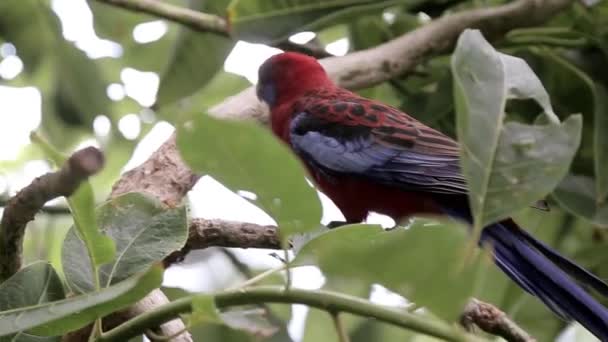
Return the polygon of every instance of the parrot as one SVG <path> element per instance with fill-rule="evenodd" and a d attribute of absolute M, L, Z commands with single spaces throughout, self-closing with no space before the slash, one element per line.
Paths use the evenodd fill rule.
<path fill-rule="evenodd" d="M 362 223 L 371 212 L 387 215 L 397 222 L 417 214 L 443 215 L 472 223 L 472 218 L 468 200 L 467 184 L 459 165 L 460 147 L 456 141 L 396 108 L 360 96 L 335 84 L 315 58 L 295 52 L 283 52 L 266 59 L 258 69 L 257 98 L 269 107 L 271 130 L 301 161 L 319 190 L 329 197 L 343 213 L 347 223 Z M 567 321 L 575 320 L 604 342 L 608 340 L 608 310 L 587 291 L 589 287 L 608 298 L 608 285 L 596 276 L 534 237 L 509 218 L 484 227 L 479 237 L 479 246 L 488 248 L 496 265 L 525 291 L 539 299 L 558 316 Z"/>

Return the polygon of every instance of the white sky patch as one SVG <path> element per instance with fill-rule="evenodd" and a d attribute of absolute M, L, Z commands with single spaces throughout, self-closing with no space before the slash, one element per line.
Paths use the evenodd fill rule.
<path fill-rule="evenodd" d="M 0 44 L 0 56 L 6 58 L 6 57 L 16 55 L 16 48 L 13 44 L 9 42 L 5 42 L 5 43 Z"/>
<path fill-rule="evenodd" d="M 125 172 L 136 167 L 148 159 L 152 153 L 158 149 L 171 135 L 174 131 L 174 127 L 166 121 L 160 121 L 155 125 L 137 145 L 131 158 L 123 168 L 122 172 Z"/>
<path fill-rule="evenodd" d="M 46 161 L 42 160 L 31 160 L 26 162 L 21 170 L 15 170 L 15 172 L 10 173 L 6 175 L 9 186 L 9 195 L 11 196 L 15 195 L 17 191 L 23 188 L 32 182 L 35 178 L 40 176 L 50 171 L 50 166 Z"/>
<path fill-rule="evenodd" d="M 269 215 L 245 199 L 230 190 L 210 176 L 203 176 L 197 183 L 189 194 L 189 199 L 191 203 L 192 217 L 202 217 L 210 219 L 223 219 L 248 222 L 266 225 L 277 224 Z"/>
<path fill-rule="evenodd" d="M 396 19 L 396 14 L 393 12 L 389 10 L 385 10 L 382 14 L 382 17 L 385 22 L 390 25 L 394 23 Z"/>
<path fill-rule="evenodd" d="M 132 33 L 133 39 L 138 43 L 143 44 L 150 43 L 156 41 L 160 39 L 167 33 L 168 29 L 167 23 L 161 20 L 153 21 L 142 23 L 135 26 Z"/>
<path fill-rule="evenodd" d="M 258 77 L 258 68 L 265 60 L 274 55 L 281 53 L 282 50 L 261 44 L 254 44 L 242 41 L 238 41 L 229 55 L 226 60 L 224 66 L 225 71 L 237 74 L 247 78 L 251 83 L 256 84 Z"/>
<path fill-rule="evenodd" d="M 23 69 L 23 64 L 20 58 L 15 55 L 9 55 L 0 62 L 0 77 L 9 80 L 14 78 L 20 74 Z"/>
<path fill-rule="evenodd" d="M 31 87 L 18 88 L 14 87 L 0 86 L 0 103 L 2 103 L 3 111 L 0 117 L 0 160 L 11 160 L 16 158 L 20 150 L 29 143 L 29 134 L 39 126 L 41 119 L 41 110 L 42 100 L 41 95 L 37 88 Z"/>
<path fill-rule="evenodd" d="M 125 68 L 121 70 L 120 77 L 124 85 L 126 95 L 127 95 L 136 101 L 141 105 L 145 107 L 149 107 L 153 105 L 156 100 L 156 96 L 158 89 L 160 80 L 158 75 L 153 72 L 145 72 L 130 68 Z"/>
<path fill-rule="evenodd" d="M 132 140 L 136 139 L 139 135 L 141 131 L 141 122 L 137 114 L 132 114 L 132 113 L 124 116 L 119 120 L 118 124 L 118 128 L 122 135 L 127 139 Z"/>
<path fill-rule="evenodd" d="M 405 298 L 400 295 L 395 293 L 380 285 L 374 284 L 372 287 L 369 299 L 373 302 L 379 304 L 390 306 L 402 306 L 404 307 L 410 304 Z"/>
<path fill-rule="evenodd" d="M 417 16 L 421 23 L 426 23 L 431 21 L 432 19 L 429 15 L 423 12 L 419 12 L 417 15 Z"/>
<path fill-rule="evenodd" d="M 118 83 L 111 83 L 106 89 L 106 93 L 108 97 L 109 98 L 114 101 L 119 101 L 125 98 L 125 89 L 123 85 Z"/>
<path fill-rule="evenodd" d="M 305 31 L 303 32 L 297 33 L 289 37 L 289 41 L 290 41 L 297 44 L 305 44 L 309 42 L 316 37 L 316 33 L 309 31 Z"/>
<path fill-rule="evenodd" d="M 90 138 L 91 139 L 87 139 L 81 142 L 74 148 L 74 152 L 91 146 L 98 148 L 100 148 L 100 146 L 97 140 Z"/>
<path fill-rule="evenodd" d="M 93 122 L 93 129 L 96 135 L 100 137 L 103 137 L 108 136 L 111 130 L 111 122 L 109 118 L 107 116 L 103 115 L 99 115 L 97 116 L 96 116 Z"/>
<path fill-rule="evenodd" d="M 321 221 L 323 224 L 327 224 L 332 221 L 345 221 L 345 218 L 339 209 L 329 197 L 319 191 L 318 194 L 322 204 L 323 212 Z"/>
<path fill-rule="evenodd" d="M 95 33 L 93 25 L 93 16 L 91 11 L 85 0 L 52 0 L 51 5 L 53 10 L 59 17 L 62 24 L 62 32 L 65 39 L 70 41 L 75 42 L 76 46 L 86 52 L 90 58 L 113 57 L 120 57 L 122 54 L 122 47 L 118 44 L 112 41 L 99 38 Z"/>
<path fill-rule="evenodd" d="M 395 220 L 390 217 L 386 215 L 381 214 L 374 212 L 370 212 L 366 220 L 366 223 L 371 224 L 379 224 L 384 228 L 390 228 L 395 227 L 396 223 Z"/>
<path fill-rule="evenodd" d="M 327 44 L 326 49 L 327 52 L 336 56 L 343 56 L 347 54 L 349 47 L 349 42 L 348 38 L 341 38 L 331 43 Z"/>

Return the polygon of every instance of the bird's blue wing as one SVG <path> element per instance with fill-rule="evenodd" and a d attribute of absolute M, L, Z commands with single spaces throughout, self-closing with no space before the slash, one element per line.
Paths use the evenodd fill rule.
<path fill-rule="evenodd" d="M 320 116 L 306 111 L 295 115 L 290 125 L 290 142 L 295 151 L 313 168 L 330 175 L 349 175 L 366 179 L 380 183 L 412 190 L 451 194 L 466 194 L 466 184 L 460 172 L 458 153 L 428 153 L 428 147 L 422 151 L 416 149 L 416 140 L 403 144 L 385 140 L 378 132 L 379 127 L 372 127 L 361 125 L 350 125 L 329 121 Z"/>

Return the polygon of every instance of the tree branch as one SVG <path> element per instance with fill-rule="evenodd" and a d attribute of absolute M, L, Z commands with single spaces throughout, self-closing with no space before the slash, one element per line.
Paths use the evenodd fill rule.
<path fill-rule="evenodd" d="M 514 322 L 508 318 L 506 314 L 493 305 L 473 298 L 469 302 L 465 308 L 461 317 L 461 323 L 469 332 L 475 325 L 485 332 L 501 337 L 510 342 L 535 342 L 536 340 Z"/>
<path fill-rule="evenodd" d="M 123 8 L 132 11 L 140 12 L 149 14 L 175 22 L 200 32 L 210 32 L 225 36 L 230 36 L 229 23 L 223 18 L 218 16 L 197 11 L 156 0 L 96 0 L 99 2 Z"/>
<path fill-rule="evenodd" d="M 232 306 L 271 303 L 302 304 L 332 312 L 345 312 L 371 318 L 449 341 L 470 341 L 474 339 L 448 324 L 419 315 L 389 307 L 381 306 L 366 300 L 338 293 L 322 290 L 314 290 L 290 289 L 286 291 L 284 287 L 272 286 L 265 286 L 252 288 L 221 292 L 214 296 L 217 308 L 224 308 Z M 194 296 L 182 298 L 134 318 L 118 327 L 103 334 L 97 341 L 125 341 L 142 333 L 149 326 L 159 324 L 182 313 L 191 312 L 191 307 Z"/>
<path fill-rule="evenodd" d="M 23 240 L 27 223 L 34 219 L 35 215 L 48 201 L 61 196 L 70 196 L 83 181 L 103 168 L 104 160 L 103 153 L 94 147 L 88 147 L 74 153 L 65 163 L 60 170 L 48 173 L 37 178 L 11 198 L 6 205 L 0 224 L 0 280 L 7 279 L 19 270 L 22 262 L 21 258 Z"/>
<path fill-rule="evenodd" d="M 182 261 L 189 252 L 194 249 L 204 249 L 210 247 L 228 247 L 281 249 L 280 240 L 276 226 L 265 226 L 249 223 L 224 220 L 210 220 L 197 218 L 191 221 L 189 229 L 189 237 L 185 246 L 180 250 L 173 253 L 164 260 L 165 268 L 171 264 Z"/>

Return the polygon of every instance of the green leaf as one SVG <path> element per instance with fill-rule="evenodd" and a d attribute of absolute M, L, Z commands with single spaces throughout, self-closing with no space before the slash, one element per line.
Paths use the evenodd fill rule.
<path fill-rule="evenodd" d="M 81 295 L 58 301 L 0 312 L 0 336 L 6 335 L 30 329 L 32 333 L 51 336 L 58 335 L 81 328 L 98 318 L 127 307 L 145 296 L 152 290 L 160 286 L 164 269 L 157 264 L 145 272 L 112 286 L 90 294 Z"/>
<path fill-rule="evenodd" d="M 192 313 L 190 316 L 190 320 L 191 324 L 196 324 L 204 322 L 222 323 L 221 317 L 219 312 L 215 304 L 214 297 L 209 295 L 201 294 L 193 297 L 191 307 L 192 305 Z"/>
<path fill-rule="evenodd" d="M 99 268 L 99 276 L 102 287 L 108 286 L 119 282 L 147 268 L 183 246 L 186 241 L 188 233 L 186 207 L 182 206 L 174 208 L 168 208 L 153 197 L 138 193 L 127 193 L 103 204 L 97 211 L 97 219 L 102 230 L 116 245 L 116 257 Z M 75 233 L 74 229 L 70 229 L 65 239 L 62 252 L 63 269 L 67 280 L 72 290 L 78 293 L 90 292 L 95 289 L 90 263 L 87 259 L 85 246 Z"/>
<path fill-rule="evenodd" d="M 95 202 L 92 188 L 89 182 L 85 180 L 79 187 L 67 200 L 74 219 L 74 223 L 80 237 L 84 242 L 90 259 L 82 258 L 97 266 L 110 261 L 114 257 L 115 249 L 113 241 L 108 237 L 100 232 L 95 217 Z M 68 159 L 36 134 L 33 133 L 30 138 L 42 149 L 45 154 L 55 165 L 60 166 Z"/>
<path fill-rule="evenodd" d="M 600 203 L 606 204 L 605 200 L 608 195 L 608 107 L 608 91 L 601 83 L 594 83 L 594 154 L 595 156 L 594 161 L 596 185 L 596 201 L 600 206 Z"/>
<path fill-rule="evenodd" d="M 573 175 L 569 175 L 558 186 L 553 193 L 553 197 L 559 202 L 560 206 L 573 214 L 578 216 L 600 227 L 608 227 L 608 203 L 599 204 L 596 200 L 596 188 L 593 179 L 587 176 Z"/>
<path fill-rule="evenodd" d="M 50 264 L 43 262 L 37 262 L 27 266 L 1 284 L 0 285 L 0 311 L 4 311 L 37 305 L 54 301 L 60 300 L 65 298 L 62 283 L 54 269 Z M 2 337 L 0 341 L 18 341 L 22 342 L 31 341 L 60 341 L 59 337 L 50 338 L 46 337 L 41 337 L 25 333 L 21 331 L 13 335 Z"/>
<path fill-rule="evenodd" d="M 234 32 L 240 39 L 265 43 L 283 40 L 296 32 L 306 30 L 314 30 L 329 26 L 358 15 L 374 13 L 402 1 L 386 1 L 380 2 L 365 0 L 297 0 L 293 1 L 277 0 L 270 1 L 266 0 L 234 0 L 229 7 L 228 12 L 230 21 Z"/>
<path fill-rule="evenodd" d="M 207 84 L 223 67 L 224 61 L 234 46 L 236 42 L 229 38 L 212 33 L 203 33 L 194 31 L 183 26 L 179 33 L 169 62 L 163 73 L 160 83 L 157 97 L 156 106 L 160 107 L 174 101 L 190 95 Z M 200 1 L 194 1 L 191 7 L 205 11 L 210 6 L 203 6 Z"/>
<path fill-rule="evenodd" d="M 478 270 L 476 266 L 486 260 L 482 258 L 465 266 L 463 261 L 465 246 L 468 236 L 466 227 L 453 221 L 440 222 L 427 219 L 416 219 L 407 229 L 399 228 L 386 232 L 380 226 L 356 225 L 341 227 L 322 234 L 304 246 L 293 262 L 297 265 L 315 264 L 319 266 L 327 278 L 333 277 L 348 282 L 355 280 L 381 284 L 422 306 L 427 307 L 431 312 L 451 321 L 456 320 L 469 297 L 476 292 Z"/>
<path fill-rule="evenodd" d="M 479 31 L 467 30 L 460 36 L 452 61 L 454 80 L 458 136 L 461 143 L 461 164 L 469 189 L 469 197 L 477 233 L 487 224 L 503 219 L 550 193 L 565 175 L 580 143 L 582 120 L 581 115 L 573 115 L 561 124 L 553 112 L 548 95 L 539 80 L 524 60 L 499 53 L 485 40 Z M 532 98 L 541 106 L 550 122 L 544 125 L 526 125 L 514 122 L 505 123 L 505 107 L 507 100 L 512 98 Z"/>
<path fill-rule="evenodd" d="M 269 131 L 254 123 L 222 120 L 205 115 L 199 115 L 191 122 L 178 129 L 177 144 L 183 158 L 197 173 L 210 175 L 234 191 L 242 190 L 252 192 L 257 196 L 251 201 L 269 213 L 278 223 L 283 240 L 295 233 L 311 231 L 319 226 L 321 215 L 320 201 L 314 188 L 306 182 L 304 170 L 301 164 L 286 146 L 273 137 Z"/>

